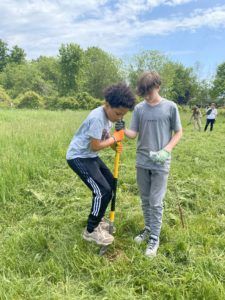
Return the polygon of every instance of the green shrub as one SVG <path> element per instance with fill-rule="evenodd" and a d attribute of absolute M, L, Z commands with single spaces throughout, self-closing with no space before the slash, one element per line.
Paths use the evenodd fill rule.
<path fill-rule="evenodd" d="M 93 100 L 90 104 L 90 109 L 93 109 L 98 107 L 102 105 L 103 105 L 103 101 L 100 99 L 93 98 Z"/>
<path fill-rule="evenodd" d="M 55 96 L 50 96 L 52 97 L 46 97 L 45 100 L 45 104 L 44 102 L 45 108 L 45 109 L 50 110 L 56 110 L 60 109 L 60 104 L 59 97 Z"/>
<path fill-rule="evenodd" d="M 91 110 L 103 104 L 103 100 L 97 99 L 91 96 L 88 93 L 85 92 L 77 94 L 74 98 L 74 96 L 62 97 L 61 98 L 57 97 L 57 95 L 45 98 L 45 108 L 49 110 L 60 110 L 58 109 L 64 110 L 68 109 L 73 110 L 79 110 L 77 109 L 84 110 Z"/>
<path fill-rule="evenodd" d="M 79 109 L 81 109 L 90 110 L 95 108 L 101 105 L 102 105 L 103 102 L 102 101 L 91 96 L 89 93 L 85 92 L 81 92 L 77 94 L 76 97 L 78 103 Z"/>
<path fill-rule="evenodd" d="M 39 95 L 36 93 L 32 91 L 27 91 L 29 92 L 26 92 L 20 96 L 19 96 L 18 100 L 18 104 L 17 107 L 20 108 L 38 109 L 42 107 L 43 107 L 43 98 Z"/>
<path fill-rule="evenodd" d="M 63 97 L 59 99 L 58 107 L 61 109 L 66 110 L 64 109 L 69 109 L 74 110 L 79 109 L 79 105 L 77 100 L 73 97 Z"/>
<path fill-rule="evenodd" d="M 4 89 L 4 87 L 3 89 L 0 85 L 0 107 L 11 107 L 12 100 L 11 99 Z"/>

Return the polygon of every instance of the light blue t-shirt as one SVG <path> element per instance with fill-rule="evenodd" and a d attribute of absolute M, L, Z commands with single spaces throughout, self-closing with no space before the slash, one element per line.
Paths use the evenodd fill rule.
<path fill-rule="evenodd" d="M 67 160 L 73 159 L 78 157 L 83 158 L 90 158 L 98 156 L 98 152 L 92 150 L 90 146 L 91 139 L 105 140 L 110 137 L 110 131 L 112 124 L 108 119 L 102 106 L 91 111 L 87 118 L 86 118 L 77 131 L 72 139 L 67 152 L 66 157 Z"/>

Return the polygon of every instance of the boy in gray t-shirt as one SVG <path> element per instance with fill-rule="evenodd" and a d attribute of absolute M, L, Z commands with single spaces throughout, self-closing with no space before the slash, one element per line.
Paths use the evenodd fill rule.
<path fill-rule="evenodd" d="M 161 81 L 159 75 L 155 72 L 146 72 L 140 77 L 137 90 L 140 96 L 146 98 L 135 107 L 132 117 L 130 129 L 125 129 L 125 135 L 130 138 L 135 138 L 138 134 L 136 163 L 137 175 L 137 181 L 141 197 L 143 214 L 144 215 L 145 227 L 135 239 L 138 244 L 148 239 L 146 255 L 151 257 L 156 255 L 159 245 L 159 237 L 161 229 L 163 209 L 163 199 L 165 195 L 171 159 L 171 152 L 182 136 L 182 129 L 177 105 L 173 102 L 162 98 L 159 94 Z"/>
<path fill-rule="evenodd" d="M 91 111 L 78 130 L 75 134 L 69 146 L 66 157 L 68 163 L 71 168 L 81 179 L 92 192 L 93 197 L 90 213 L 88 217 L 87 226 L 83 233 L 83 238 L 88 241 L 92 241 L 100 245 L 108 245 L 112 243 L 114 238 L 108 231 L 109 223 L 102 221 L 107 207 L 112 197 L 113 183 L 113 175 L 98 155 L 98 151 L 110 146 L 120 154 L 122 150 L 122 145 L 117 145 L 117 142 L 123 140 L 125 130 L 115 131 L 111 137 L 110 130 L 113 122 L 120 121 L 128 111 L 133 108 L 135 101 L 134 95 L 126 84 L 117 84 L 109 87 L 104 91 L 105 100 L 105 104 Z"/>

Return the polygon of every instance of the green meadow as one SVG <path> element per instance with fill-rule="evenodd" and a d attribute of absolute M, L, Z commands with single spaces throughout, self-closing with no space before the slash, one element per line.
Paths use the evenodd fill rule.
<path fill-rule="evenodd" d="M 159 299 L 202 299 L 217 300 L 225 299 L 225 172 L 225 114 L 220 113 L 213 132 L 195 132 L 192 125 L 187 125 L 191 112 L 181 112 L 184 131 L 183 138 L 173 153 L 173 159 L 166 197 L 160 247 L 156 259 L 149 259 L 144 256 L 145 245 L 137 246 L 133 241 L 133 237 L 144 227 L 135 175 L 135 140 L 124 139 L 124 151 L 121 156 L 115 220 L 116 231 L 114 243 L 103 258 L 99 256 L 99 247 L 83 240 L 81 235 L 90 209 L 91 193 L 67 165 L 65 158 L 66 151 L 73 134 L 89 112 L 85 111 L 64 111 L 60 112 L 19 110 L 0 110 L 0 275 L 0 300 L 41 299 L 45 300 L 96 299 L 106 300 Z M 113 169 L 114 152 L 108 148 L 99 154 L 109 167 Z M 182 206 L 185 228 L 182 227 L 178 205 Z M 130 113 L 126 118 L 129 124 Z"/>

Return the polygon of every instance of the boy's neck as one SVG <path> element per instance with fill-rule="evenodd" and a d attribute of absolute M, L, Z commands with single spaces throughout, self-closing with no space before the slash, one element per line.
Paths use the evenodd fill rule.
<path fill-rule="evenodd" d="M 162 99 L 162 97 L 158 94 L 153 97 L 148 97 L 148 96 L 145 98 L 146 102 L 152 106 L 154 106 L 160 103 Z"/>

